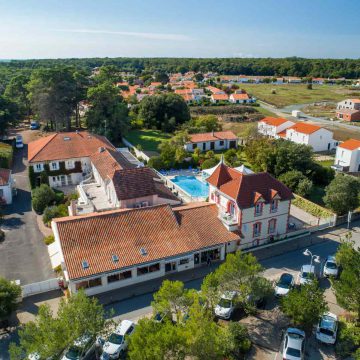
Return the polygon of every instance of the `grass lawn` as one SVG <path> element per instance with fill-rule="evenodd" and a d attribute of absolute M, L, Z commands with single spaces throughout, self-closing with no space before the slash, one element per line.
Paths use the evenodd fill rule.
<path fill-rule="evenodd" d="M 307 89 L 306 84 L 286 84 L 282 85 L 266 84 L 241 84 L 241 88 L 245 90 L 257 98 L 281 108 L 282 107 L 293 104 L 301 104 L 324 101 L 333 101 L 337 102 L 348 97 L 358 97 L 360 94 L 360 90 L 353 90 L 348 87 L 337 85 L 314 85 L 312 90 Z M 273 88 L 276 92 L 276 94 L 272 94 Z"/>
<path fill-rule="evenodd" d="M 141 144 L 142 150 L 149 151 L 158 151 L 158 147 L 162 142 L 167 140 L 171 138 L 171 134 L 164 133 L 160 131 L 156 130 L 133 130 L 128 133 L 125 137 L 130 143 L 136 147 Z"/>
<path fill-rule="evenodd" d="M 311 193 L 308 198 L 311 201 L 315 203 L 321 205 L 319 206 L 324 206 L 324 203 L 322 198 L 325 196 L 325 189 L 321 187 L 317 186 L 314 186 Z"/>
<path fill-rule="evenodd" d="M 334 159 L 330 160 L 318 161 L 315 161 L 319 164 L 324 167 L 329 168 L 333 165 L 334 165 Z"/>
<path fill-rule="evenodd" d="M 266 109 L 261 107 L 257 107 L 256 110 L 262 114 L 267 117 L 279 117 L 276 114 Z"/>

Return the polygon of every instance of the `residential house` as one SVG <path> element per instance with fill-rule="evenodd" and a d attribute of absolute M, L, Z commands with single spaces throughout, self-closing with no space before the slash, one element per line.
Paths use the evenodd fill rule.
<path fill-rule="evenodd" d="M 325 128 L 322 128 L 316 125 L 300 122 L 286 129 L 286 133 L 285 138 L 289 140 L 298 144 L 303 144 L 311 146 L 314 152 L 327 151 L 336 149 L 338 142 L 333 139 L 333 133 Z"/>
<path fill-rule="evenodd" d="M 289 76 L 291 77 L 287 77 L 285 78 L 288 83 L 293 84 L 298 84 L 302 82 L 302 79 L 299 77 L 295 77 Z"/>
<path fill-rule="evenodd" d="M 360 121 L 360 99 L 347 99 L 342 101 L 337 104 L 336 113 L 336 117 L 341 120 L 350 121 Z"/>
<path fill-rule="evenodd" d="M 234 93 L 229 96 L 229 100 L 231 103 L 240 104 L 250 103 L 253 102 L 252 98 L 246 93 Z"/>
<path fill-rule="evenodd" d="M 213 103 L 225 102 L 229 101 L 229 97 L 228 95 L 224 93 L 225 94 L 212 94 L 210 98 L 210 101 Z"/>
<path fill-rule="evenodd" d="M 226 93 L 222 90 L 213 86 L 207 86 L 207 90 L 208 90 L 213 94 L 224 94 Z"/>
<path fill-rule="evenodd" d="M 360 172 L 360 141 L 353 139 L 349 139 L 338 145 L 335 158 L 334 164 L 332 168 L 338 171 L 347 172 Z"/>
<path fill-rule="evenodd" d="M 195 134 L 191 134 L 188 142 L 184 146 L 185 150 L 191 152 L 198 148 L 202 151 L 214 150 L 215 151 L 220 150 L 224 150 L 232 148 L 237 148 L 238 141 L 238 137 L 234 133 L 230 131 L 222 131 L 218 132 L 203 133 Z"/>
<path fill-rule="evenodd" d="M 258 124 L 258 132 L 263 135 L 266 136 L 273 138 L 278 138 L 283 137 L 286 132 L 285 130 L 290 127 L 294 125 L 295 123 L 291 121 L 284 118 L 265 117 L 265 118 L 259 121 Z"/>
<path fill-rule="evenodd" d="M 238 231 L 241 237 L 239 248 L 245 248 L 259 245 L 265 243 L 274 239 L 286 236 L 288 229 L 291 199 L 293 198 L 292 192 L 286 186 L 266 172 L 258 173 L 243 173 L 227 166 L 221 161 L 217 168 L 206 180 L 209 184 L 209 199 L 210 203 L 215 203 L 218 208 L 218 215 L 226 228 L 230 231 Z"/>
<path fill-rule="evenodd" d="M 72 132 L 56 133 L 46 137 L 30 142 L 28 146 L 28 162 L 33 171 L 36 178 L 36 184 L 40 184 L 40 173 L 45 172 L 48 177 L 50 186 L 54 188 L 78 184 L 86 178 L 91 171 L 91 167 L 90 156 L 97 151 L 101 147 L 114 150 L 114 146 L 104 137 L 84 131 L 80 132 Z"/>
<path fill-rule="evenodd" d="M 216 261 L 225 259 L 225 254 L 236 250 L 240 237 L 239 232 L 229 232 L 218 218 L 217 204 L 201 203 L 172 208 L 168 205 L 161 205 L 136 209 L 122 209 L 79 216 L 54 219 L 52 225 L 56 245 L 58 246 L 65 280 L 71 293 L 75 293 L 80 289 L 84 289 L 88 295 L 93 295 L 161 277 L 176 272 L 192 269 L 207 263 L 208 259 Z"/>
<path fill-rule="evenodd" d="M 3 204 L 7 204 L 7 205 L 12 203 L 13 188 L 14 180 L 13 181 L 11 170 L 2 168 L 0 168 L 0 203 Z"/>

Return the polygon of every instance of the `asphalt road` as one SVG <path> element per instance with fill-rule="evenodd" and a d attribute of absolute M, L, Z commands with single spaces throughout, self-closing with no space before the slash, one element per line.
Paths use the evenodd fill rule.
<path fill-rule="evenodd" d="M 26 165 L 27 147 L 26 144 L 23 149 L 14 149 L 13 175 L 16 182 L 17 192 L 17 196 L 13 198 L 13 203 L 5 207 L 5 216 L 1 227 L 6 233 L 5 241 L 0 244 L 0 275 L 10 280 L 20 280 L 22 285 L 42 281 L 54 277 L 54 274 L 51 268 L 50 261 L 46 246 L 42 241 L 43 236 L 38 227 L 35 214 L 32 210 L 31 205 L 31 196 Z"/>

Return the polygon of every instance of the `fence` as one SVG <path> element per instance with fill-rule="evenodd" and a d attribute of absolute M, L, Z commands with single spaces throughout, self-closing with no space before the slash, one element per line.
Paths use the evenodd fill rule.
<path fill-rule="evenodd" d="M 57 278 L 54 278 L 40 282 L 24 285 L 22 287 L 22 298 L 37 294 L 43 293 L 54 290 L 59 289 L 60 289 L 59 283 L 59 279 Z"/>
<path fill-rule="evenodd" d="M 140 158 L 146 160 L 148 162 L 150 160 L 150 156 L 146 155 L 144 152 L 139 150 L 132 144 L 127 140 L 124 138 L 122 138 L 122 143 L 123 141 L 124 145 L 128 147 L 134 151 L 137 158 Z"/>

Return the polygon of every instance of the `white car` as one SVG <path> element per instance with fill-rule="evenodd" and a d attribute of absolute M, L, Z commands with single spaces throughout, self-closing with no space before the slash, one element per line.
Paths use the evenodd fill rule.
<path fill-rule="evenodd" d="M 227 292 L 222 295 L 218 304 L 216 305 L 215 310 L 215 315 L 220 318 L 228 320 L 229 319 L 230 319 L 234 311 L 236 306 L 236 302 L 235 302 L 237 294 L 236 290 L 235 291 Z"/>
<path fill-rule="evenodd" d="M 15 143 L 15 147 L 21 149 L 19 148 L 23 148 L 24 144 L 23 143 L 23 139 L 21 135 L 16 135 Z"/>
<path fill-rule="evenodd" d="M 301 268 L 299 275 L 299 281 L 300 285 L 303 285 L 309 283 L 316 277 L 315 270 L 315 266 L 313 265 L 303 265 Z"/>
<path fill-rule="evenodd" d="M 338 325 L 337 317 L 335 314 L 328 312 L 323 315 L 320 319 L 316 332 L 316 339 L 321 342 L 327 344 L 335 344 L 337 335 Z"/>
<path fill-rule="evenodd" d="M 100 359 L 103 360 L 114 359 L 118 359 L 125 351 L 127 349 L 128 343 L 127 337 L 131 335 L 135 328 L 135 323 L 129 320 L 123 320 L 120 324 L 104 343 L 102 348 L 103 352 Z"/>
<path fill-rule="evenodd" d="M 280 277 L 279 281 L 276 283 L 275 290 L 275 296 L 278 297 L 284 296 L 288 294 L 290 290 L 294 287 L 294 276 L 291 274 L 287 273 L 283 273 Z"/>
<path fill-rule="evenodd" d="M 285 335 L 282 354 L 283 356 L 283 360 L 303 360 L 305 355 L 305 333 L 301 330 L 294 328 L 288 328 Z"/>
<path fill-rule="evenodd" d="M 337 277 L 339 272 L 339 269 L 336 263 L 336 260 L 334 256 L 328 256 L 325 262 L 323 272 L 324 276 L 328 277 L 331 276 Z"/>
<path fill-rule="evenodd" d="M 93 337 L 92 337 L 88 335 L 85 335 L 74 341 L 73 345 L 71 346 L 66 350 L 61 358 L 61 360 L 77 360 L 90 359 L 90 356 L 94 353 L 96 344 Z"/>

